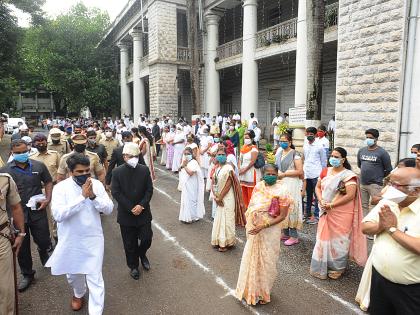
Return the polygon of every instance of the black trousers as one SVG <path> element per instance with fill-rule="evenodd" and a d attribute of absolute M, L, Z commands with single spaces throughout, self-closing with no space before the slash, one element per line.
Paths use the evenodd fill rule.
<path fill-rule="evenodd" d="M 373 266 L 372 273 L 369 311 L 371 315 L 416 315 L 420 314 L 420 284 L 416 284 L 406 285 L 394 283 L 388 280 L 378 273 Z"/>
<path fill-rule="evenodd" d="M 156 156 L 159 156 L 160 151 L 161 147 L 161 145 L 159 144 L 154 145 L 156 146 Z"/>
<path fill-rule="evenodd" d="M 35 243 L 38 247 L 38 252 L 42 255 L 47 255 L 48 250 L 51 246 L 51 242 L 49 230 L 48 221 L 47 215 L 40 217 L 35 221 L 31 221 L 25 224 L 25 229 L 26 235 L 22 243 L 18 256 L 18 262 L 23 276 L 33 276 L 35 272 L 32 268 L 33 264 L 31 252 L 31 241 L 30 236 L 32 235 Z"/>
<path fill-rule="evenodd" d="M 139 257 L 144 257 L 147 251 L 151 246 L 152 242 L 153 232 L 151 227 L 151 223 L 146 223 L 148 224 L 133 227 L 129 226 L 120 225 L 120 228 L 125 251 L 126 257 L 127 266 L 131 269 L 138 268 L 139 264 Z"/>

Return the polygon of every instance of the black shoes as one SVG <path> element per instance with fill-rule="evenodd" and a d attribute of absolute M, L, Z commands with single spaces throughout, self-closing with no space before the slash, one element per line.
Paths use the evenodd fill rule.
<path fill-rule="evenodd" d="M 50 256 L 49 257 L 48 251 L 43 252 L 39 251 L 39 254 L 42 266 L 46 266 L 45 265 L 47 262 Z"/>
<path fill-rule="evenodd" d="M 140 275 L 139 272 L 138 268 L 133 268 L 132 270 L 131 268 L 130 275 L 134 280 L 138 280 Z"/>
<path fill-rule="evenodd" d="M 150 270 L 150 263 L 147 257 L 145 256 L 141 257 L 140 256 L 141 263 L 144 269 L 146 270 Z"/>
<path fill-rule="evenodd" d="M 34 276 L 24 276 L 19 283 L 18 287 L 18 291 L 20 292 L 24 292 L 25 290 L 29 288 L 29 287 L 33 281 L 34 280 Z"/>

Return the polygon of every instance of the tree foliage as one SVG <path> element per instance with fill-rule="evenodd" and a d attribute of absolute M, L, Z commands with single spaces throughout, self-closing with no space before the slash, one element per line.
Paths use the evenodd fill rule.
<path fill-rule="evenodd" d="M 118 81 L 112 48 L 95 48 L 105 33 L 110 23 L 108 15 L 97 9 L 89 9 L 80 2 L 67 13 L 59 16 L 55 19 L 46 21 L 41 25 L 31 27 L 25 33 L 22 46 L 20 51 L 24 64 L 25 72 L 35 80 L 41 78 L 43 85 L 47 88 L 55 92 L 56 96 L 64 100 L 69 112 L 79 112 L 81 108 L 88 106 L 93 114 L 111 114 L 112 110 L 118 102 Z"/>

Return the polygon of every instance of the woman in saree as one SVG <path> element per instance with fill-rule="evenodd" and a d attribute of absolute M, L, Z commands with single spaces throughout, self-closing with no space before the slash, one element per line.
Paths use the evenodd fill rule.
<path fill-rule="evenodd" d="M 298 234 L 297 230 L 302 229 L 302 200 L 301 196 L 302 184 L 301 176 L 303 175 L 303 166 L 301 156 L 293 149 L 292 138 L 290 134 L 282 134 L 279 139 L 279 144 L 280 146 L 276 154 L 276 164 L 279 169 L 278 177 L 282 180 L 282 182 L 290 193 L 294 201 L 294 206 L 283 223 L 283 234 L 281 238 L 286 246 L 292 246 L 299 243 Z"/>
<path fill-rule="evenodd" d="M 196 157 L 193 151 L 189 146 L 184 149 L 184 155 L 179 174 L 179 190 L 181 190 L 181 203 L 180 207 L 179 220 L 186 223 L 191 223 L 203 218 L 205 214 L 204 197 L 204 182 L 200 167 L 195 157 Z"/>
<path fill-rule="evenodd" d="M 147 131 L 146 127 L 142 126 L 139 127 L 139 132 L 141 139 L 138 145 L 139 145 L 140 151 L 143 156 L 146 166 L 149 168 L 152 179 L 153 180 L 157 179 L 156 178 L 154 168 L 153 157 L 151 147 L 153 144 L 153 139 L 151 134 Z"/>
<path fill-rule="evenodd" d="M 247 304 L 254 305 L 258 303 L 265 304 L 270 302 L 270 293 L 277 274 L 277 263 L 280 252 L 280 244 L 279 239 L 282 232 L 281 223 L 287 216 L 288 212 L 293 205 L 293 200 L 283 183 L 277 180 L 278 167 L 274 165 L 268 164 L 264 166 L 264 173 L 263 180 L 256 184 L 246 215 L 247 225 L 246 223 L 247 240 L 242 257 L 235 295 L 239 300 L 244 299 Z M 272 211 L 274 198 L 278 200 L 276 217 Z"/>
<path fill-rule="evenodd" d="M 348 259 L 354 260 L 358 264 L 362 266 L 366 263 L 367 257 L 367 244 L 366 239 L 361 230 L 361 221 L 363 217 L 358 178 L 356 174 L 351 171 L 351 167 L 347 159 L 347 154 L 346 150 L 340 147 L 336 147 L 332 152 L 329 162 L 332 167 L 327 168 L 322 171 L 316 189 L 316 193 L 318 198 L 321 211 L 317 231 L 317 237 L 315 246 L 313 251 L 310 269 L 310 274 L 315 277 L 322 279 L 339 279 L 347 267 Z"/>
<path fill-rule="evenodd" d="M 214 173 L 212 183 L 212 193 L 214 200 L 217 204 L 216 213 L 213 224 L 211 240 L 211 244 L 221 252 L 224 252 L 235 245 L 236 241 L 235 225 L 245 225 L 245 221 L 244 212 L 245 208 L 241 197 L 241 193 L 238 180 L 234 174 L 233 168 L 230 164 L 226 163 L 227 158 L 225 146 L 219 145 L 216 157 L 217 165 Z"/>
<path fill-rule="evenodd" d="M 173 144 L 175 133 L 175 127 L 173 124 L 170 128 L 169 132 L 167 133 L 164 141 L 165 141 L 167 153 L 166 160 L 166 169 L 171 170 L 172 170 L 173 159 L 174 153 L 174 148 Z"/>
<path fill-rule="evenodd" d="M 180 167 L 182 162 L 184 147 L 185 149 L 186 136 L 184 132 L 183 131 L 183 127 L 179 125 L 178 124 L 174 137 L 173 144 L 174 150 L 172 166 L 172 171 L 176 173 L 178 173 Z"/>

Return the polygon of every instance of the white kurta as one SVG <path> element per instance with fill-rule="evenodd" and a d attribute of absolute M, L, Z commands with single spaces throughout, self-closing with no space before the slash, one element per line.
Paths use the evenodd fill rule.
<path fill-rule="evenodd" d="M 184 140 L 184 142 L 180 143 L 174 144 L 174 151 L 172 167 L 172 171 L 178 171 L 180 167 L 182 162 L 183 152 L 185 148 L 185 138 L 185 134 L 182 132 L 177 132 L 174 137 L 174 143 L 179 141 Z"/>
<path fill-rule="evenodd" d="M 204 181 L 202 176 L 200 167 L 197 161 L 193 159 L 189 163 L 188 161 L 187 168 L 195 173 L 191 177 L 183 168 L 179 175 L 179 188 L 182 192 L 181 195 L 181 203 L 180 207 L 179 220 L 185 222 L 190 222 L 198 220 L 203 218 L 205 214 L 204 197 Z"/>
<path fill-rule="evenodd" d="M 102 266 L 104 250 L 104 241 L 103 232 L 101 224 L 100 212 L 107 214 L 111 213 L 114 206 L 100 181 L 92 179 L 94 194 L 97 196 L 94 201 L 83 197 L 81 187 L 76 184 L 71 176 L 65 180 L 57 184 L 53 189 L 51 206 L 53 216 L 57 223 L 58 237 L 59 241 L 52 255 L 46 264 L 46 267 L 51 267 L 51 271 L 52 275 L 70 274 L 96 274 L 102 270 Z"/>

